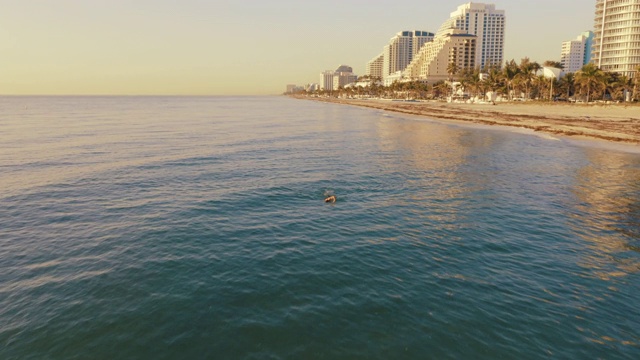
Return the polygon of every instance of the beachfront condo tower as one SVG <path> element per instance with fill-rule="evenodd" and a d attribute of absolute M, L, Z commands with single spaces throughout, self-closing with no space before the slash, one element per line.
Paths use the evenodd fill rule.
<path fill-rule="evenodd" d="M 435 34 L 425 31 L 403 31 L 396 34 L 384 48 L 383 53 L 383 62 L 382 75 L 383 79 L 397 72 L 404 70 L 424 44 L 433 40 Z"/>
<path fill-rule="evenodd" d="M 357 75 L 354 74 L 351 66 L 345 65 L 340 65 L 335 71 L 331 70 L 324 71 L 320 75 L 320 79 L 319 88 L 322 90 L 337 90 L 341 87 L 343 87 L 351 83 L 355 83 L 357 80 Z"/>
<path fill-rule="evenodd" d="M 497 10 L 494 4 L 486 4 L 473 2 L 469 2 L 458 7 L 456 11 L 452 12 L 449 19 L 439 29 L 438 34 L 442 34 L 452 28 L 461 30 L 476 36 L 476 52 L 475 65 L 484 68 L 487 66 L 502 66 L 504 55 L 505 15 L 504 10 Z"/>
<path fill-rule="evenodd" d="M 433 41 L 425 44 L 403 73 L 403 78 L 412 80 L 433 83 L 444 80 L 453 75 L 450 72 L 450 64 L 455 64 L 456 69 L 460 70 L 467 69 L 473 69 L 475 66 L 477 44 L 476 41 L 477 37 L 455 28 L 449 28 L 447 31 L 439 32 Z"/>
<path fill-rule="evenodd" d="M 366 71 L 365 75 L 369 76 L 372 79 L 377 78 L 382 79 L 382 72 L 384 60 L 384 56 L 382 53 L 377 56 L 368 62 L 366 66 Z"/>
<path fill-rule="evenodd" d="M 560 62 L 563 66 L 563 71 L 567 73 L 574 73 L 578 71 L 591 60 L 591 49 L 594 35 L 592 31 L 583 32 L 583 33 L 574 40 L 566 41 L 562 43 L 561 58 Z"/>
<path fill-rule="evenodd" d="M 594 31 L 595 35 L 592 50 L 592 62 L 604 71 L 615 72 L 631 77 L 636 76 L 635 71 L 640 64 L 640 0 L 597 0 L 596 5 Z"/>
<path fill-rule="evenodd" d="M 331 70 L 326 70 L 320 74 L 319 88 L 322 90 L 333 90 L 333 80 L 335 73 L 335 71 Z"/>

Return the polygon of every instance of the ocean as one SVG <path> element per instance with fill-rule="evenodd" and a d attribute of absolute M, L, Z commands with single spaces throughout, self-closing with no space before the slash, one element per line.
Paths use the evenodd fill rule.
<path fill-rule="evenodd" d="M 636 147 L 562 138 L 515 129 L 445 123 L 376 110 L 279 97 L 4 97 L 0 102 L 0 359 L 529 359 L 552 358 L 589 359 L 640 359 L 640 152 Z M 337 195 L 336 203 L 324 203 L 325 195 Z"/>

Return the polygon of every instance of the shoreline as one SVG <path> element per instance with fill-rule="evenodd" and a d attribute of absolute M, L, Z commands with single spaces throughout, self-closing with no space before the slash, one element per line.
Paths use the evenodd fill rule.
<path fill-rule="evenodd" d="M 461 103 L 396 101 L 373 99 L 362 100 L 358 99 L 316 98 L 304 96 L 291 96 L 299 99 L 364 107 L 418 116 L 432 119 L 497 126 L 517 127 L 550 134 L 570 137 L 603 140 L 631 145 L 640 145 L 640 106 L 619 104 L 565 104 L 526 102 L 522 103 L 506 102 L 495 105 L 487 104 L 465 104 Z"/>

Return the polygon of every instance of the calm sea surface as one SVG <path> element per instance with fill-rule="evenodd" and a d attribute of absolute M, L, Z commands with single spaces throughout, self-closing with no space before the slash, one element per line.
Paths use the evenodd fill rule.
<path fill-rule="evenodd" d="M 495 128 L 449 125 L 375 110 L 275 97 L 0 97 L 0 359 L 580 359 L 640 359 L 640 151 Z M 339 197 L 335 204 L 324 204 L 323 197 L 331 192 Z"/>

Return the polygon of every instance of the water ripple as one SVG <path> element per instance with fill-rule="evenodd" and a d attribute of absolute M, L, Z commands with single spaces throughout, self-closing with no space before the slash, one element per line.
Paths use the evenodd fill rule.
<path fill-rule="evenodd" d="M 1 98 L 1 109 L 20 115 L 2 125 L 0 159 L 0 184 L 6 185 L 0 202 L 0 358 L 341 358 L 498 358 L 637 358 L 640 354 L 640 314 L 634 301 L 639 297 L 640 250 L 640 158 L 635 154 L 583 147 L 524 134 L 451 126 L 401 117 L 389 118 L 368 110 L 275 98 Z M 335 204 L 323 203 L 326 192 L 339 196 Z"/>

